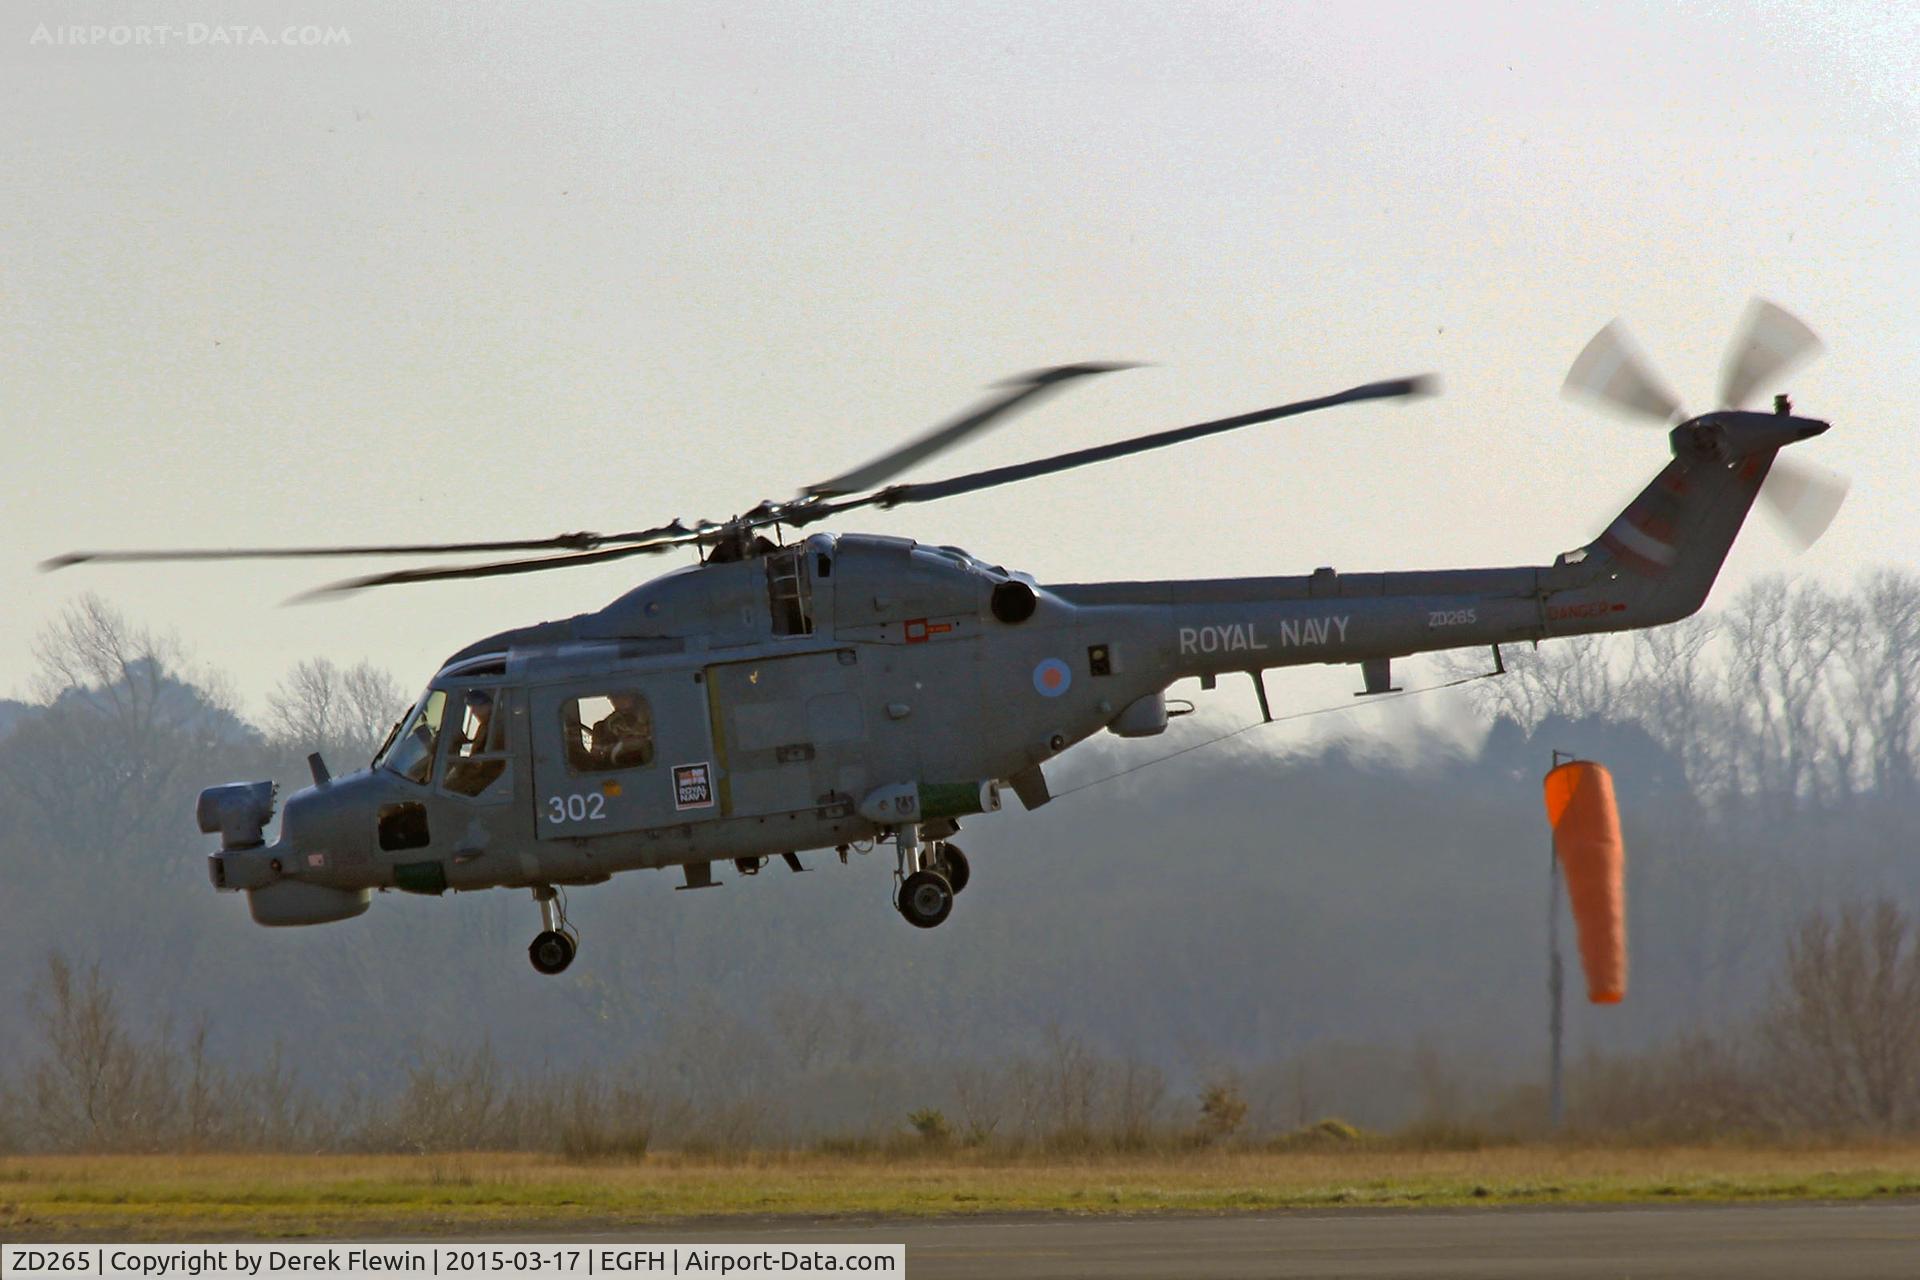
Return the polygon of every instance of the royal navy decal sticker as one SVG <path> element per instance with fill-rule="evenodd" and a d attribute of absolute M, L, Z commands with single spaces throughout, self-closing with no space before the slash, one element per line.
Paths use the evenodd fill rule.
<path fill-rule="evenodd" d="M 1051 698 L 1062 695 L 1070 688 L 1072 681 L 1072 671 L 1064 661 L 1051 657 L 1043 660 L 1035 667 L 1032 678 L 1034 687 L 1040 695 Z"/>
<path fill-rule="evenodd" d="M 1250 623 L 1178 628 L 1179 651 L 1182 655 L 1264 651 L 1270 648 L 1258 625 Z M 1286 648 L 1305 645 L 1325 645 L 1337 637 L 1343 643 L 1346 639 L 1350 615 L 1279 621 L 1270 637 L 1276 647 Z"/>
<path fill-rule="evenodd" d="M 676 810 L 682 810 L 712 807 L 714 803 L 710 762 L 701 762 L 673 766 L 671 775 Z"/>

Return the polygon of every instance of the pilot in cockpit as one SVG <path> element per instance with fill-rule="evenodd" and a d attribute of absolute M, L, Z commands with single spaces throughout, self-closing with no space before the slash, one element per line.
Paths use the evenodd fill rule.
<path fill-rule="evenodd" d="M 466 714 L 463 718 L 463 740 L 456 750 L 458 755 L 465 757 L 481 754 L 487 751 L 494 711 L 493 697 L 484 689 L 469 689 L 465 696 Z"/>
<path fill-rule="evenodd" d="M 492 694 L 483 689 L 469 689 L 464 696 L 464 712 L 459 730 L 460 736 L 454 744 L 446 776 L 446 787 L 457 794 L 477 797 L 505 773 L 506 761 L 500 758 L 478 758 L 490 752 L 499 753 L 502 744 L 493 737 L 497 706 Z"/>

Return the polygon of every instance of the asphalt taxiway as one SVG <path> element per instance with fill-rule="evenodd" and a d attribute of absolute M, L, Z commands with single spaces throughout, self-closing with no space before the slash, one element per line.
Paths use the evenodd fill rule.
<path fill-rule="evenodd" d="M 1280 1277 L 1549 1277 L 1558 1280 L 1634 1277 L 1743 1280 L 1920 1276 L 1920 1201 L 1784 1203 L 1639 1207 L 1301 1211 L 1237 1215 L 1011 1216 L 882 1221 L 766 1219 L 596 1233 L 592 1239 L 700 1243 L 905 1243 L 911 1280 L 971 1277 L 1017 1280 L 1094 1277 L 1214 1280 Z"/>

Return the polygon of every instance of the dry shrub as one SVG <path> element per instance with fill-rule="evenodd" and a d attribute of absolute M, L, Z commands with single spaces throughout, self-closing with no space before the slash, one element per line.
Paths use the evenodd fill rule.
<path fill-rule="evenodd" d="M 651 1098 L 642 1088 L 626 1083 L 610 1083 L 584 1075 L 574 1077 L 556 1096 L 539 1094 L 544 1105 L 528 1107 L 533 1128 L 552 1131 L 560 1154 L 575 1160 L 638 1162 L 647 1156 L 653 1125 Z M 529 1092 L 532 1086 L 522 1085 L 521 1092 Z"/>
<path fill-rule="evenodd" d="M 1268 1145 L 1269 1149 L 1277 1151 L 1324 1151 L 1349 1149 L 1374 1142 L 1374 1138 L 1363 1130 L 1340 1119 L 1329 1117 L 1312 1124 L 1274 1138 Z"/>
<path fill-rule="evenodd" d="M 944 1114 L 936 1108 L 922 1108 L 908 1115 L 908 1121 L 923 1143 L 930 1146 L 944 1146 L 951 1140 L 951 1131 Z"/>
<path fill-rule="evenodd" d="M 1224 1077 L 1213 1081 L 1204 1086 L 1200 1094 L 1198 1134 L 1208 1142 L 1220 1142 L 1230 1138 L 1239 1129 L 1247 1114 L 1248 1105 L 1242 1093 L 1240 1083 L 1236 1078 Z"/>
<path fill-rule="evenodd" d="M 918 1159 L 960 1143 L 993 1155 L 1087 1156 L 1263 1143 L 1272 1149 L 1322 1151 L 1371 1146 L 1420 1151 L 1467 1151 L 1545 1135 L 1545 1096 L 1538 1081 L 1477 1092 L 1429 1047 L 1413 1046 L 1410 1073 L 1375 1075 L 1421 1103 L 1419 1122 L 1381 1137 L 1331 1119 L 1273 1132 L 1274 1098 L 1254 1116 L 1238 1074 L 1222 1070 L 1205 1079 L 1186 1122 L 1168 1114 L 1166 1076 L 1140 1059 L 1103 1057 L 1080 1038 L 1053 1028 L 1033 1055 L 953 1068 L 949 1097 L 927 1100 L 875 1091 L 864 1114 L 848 1107 L 844 1128 L 806 1121 L 774 1074 L 728 1079 L 731 1093 L 660 1067 L 697 1067 L 699 1041 L 673 1040 L 668 1053 L 615 1069 L 509 1076 L 490 1047 L 422 1050 L 397 1089 L 344 1085 L 322 1099 L 274 1051 L 252 1068 L 221 1061 L 204 1023 L 185 1032 L 130 1020 L 99 965 L 79 967 L 53 954 L 31 997 L 38 1038 L 0 1085 L 0 1151 L 342 1151 L 438 1153 L 470 1149 L 548 1151 L 575 1160 L 641 1160 L 660 1148 L 723 1159 L 791 1147 L 795 1132 L 854 1134 L 818 1144 L 817 1150 L 890 1159 Z M 1746 1030 L 1686 1036 L 1644 1053 L 1584 1057 L 1568 1073 L 1568 1133 L 1584 1143 L 1794 1142 L 1908 1134 L 1920 1129 L 1920 932 L 1892 902 L 1806 915 L 1792 934 L 1771 1002 Z M 802 1019 L 775 1038 L 752 1041 L 750 1027 L 733 1028 L 730 1043 L 786 1046 L 794 1056 L 847 1075 L 834 1035 L 808 1038 Z M 1293 1120 L 1311 1097 L 1302 1057 L 1291 1073 Z M 835 1006 L 836 1025 L 859 1028 L 860 1016 Z"/>

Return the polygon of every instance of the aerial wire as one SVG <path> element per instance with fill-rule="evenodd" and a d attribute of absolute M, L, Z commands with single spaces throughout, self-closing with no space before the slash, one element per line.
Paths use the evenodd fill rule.
<path fill-rule="evenodd" d="M 1056 800 L 1118 779 L 1187 754 L 1240 736 L 1268 725 L 1304 719 L 1359 708 L 1359 704 L 1343 703 L 1305 710 L 1252 722 L 1104 776 L 1087 781 L 1054 793 L 1052 798 Z M 1507 674 L 1502 668 L 1470 675 L 1435 684 L 1378 695 L 1369 699 L 1369 705 L 1412 697 L 1457 687 L 1480 680 Z"/>

